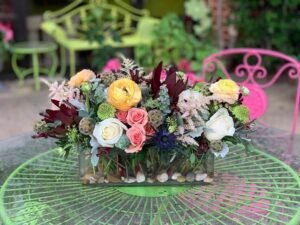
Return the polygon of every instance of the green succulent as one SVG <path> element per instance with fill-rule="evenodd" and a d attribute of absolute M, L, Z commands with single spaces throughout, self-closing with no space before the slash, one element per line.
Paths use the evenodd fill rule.
<path fill-rule="evenodd" d="M 249 110 L 246 106 L 240 105 L 236 105 L 238 106 L 235 106 L 231 108 L 231 112 L 237 120 L 238 120 L 244 123 L 248 121 L 249 119 Z"/>
<path fill-rule="evenodd" d="M 80 87 L 81 91 L 84 93 L 90 93 L 92 89 L 92 84 L 88 82 L 84 82 Z"/>
<path fill-rule="evenodd" d="M 120 148 L 118 149 L 123 149 L 123 150 L 129 147 L 130 145 L 130 143 L 128 137 L 126 135 L 122 135 L 119 140 L 115 145 L 115 147 Z"/>
<path fill-rule="evenodd" d="M 99 119 L 104 120 L 109 118 L 113 118 L 115 116 L 116 110 L 113 106 L 105 102 L 101 104 L 100 104 L 97 111 L 97 115 Z"/>
<path fill-rule="evenodd" d="M 223 148 L 223 142 L 220 140 L 213 140 L 215 141 L 210 141 L 209 144 L 210 149 L 216 152 L 220 152 Z"/>
<path fill-rule="evenodd" d="M 174 133 L 176 130 L 178 126 L 177 121 L 177 119 L 173 117 L 168 117 L 166 120 L 168 130 L 170 133 Z"/>

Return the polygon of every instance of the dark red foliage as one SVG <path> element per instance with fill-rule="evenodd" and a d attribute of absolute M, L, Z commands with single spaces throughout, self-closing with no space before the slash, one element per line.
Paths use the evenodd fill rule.
<path fill-rule="evenodd" d="M 243 96 L 240 92 L 238 99 L 238 103 L 241 104 L 242 104 L 244 99 L 243 100 Z"/>
<path fill-rule="evenodd" d="M 165 82 L 166 86 L 168 90 L 169 95 L 171 99 L 171 105 L 173 105 L 177 103 L 178 102 L 178 98 L 181 92 L 182 93 L 185 89 L 186 91 L 188 80 L 185 81 L 185 82 L 181 79 L 177 79 L 176 71 L 177 73 L 177 71 L 175 67 L 170 67 L 169 70 L 166 71 L 167 75 Z"/>
<path fill-rule="evenodd" d="M 202 137 L 200 137 L 196 139 L 199 145 L 199 146 L 196 152 L 196 155 L 200 156 L 201 155 L 205 153 L 209 150 L 209 145 L 207 141 L 204 137 L 200 136 Z"/>
<path fill-rule="evenodd" d="M 142 82 L 142 78 L 140 76 L 140 72 L 137 70 L 129 70 L 130 75 L 132 80 L 138 84 L 140 84 Z"/>
<path fill-rule="evenodd" d="M 157 98 L 160 88 L 160 87 L 162 84 L 160 80 L 161 78 L 162 68 L 163 64 L 161 61 L 154 69 L 152 73 L 152 79 L 150 84 L 152 92 L 155 98 L 156 96 Z"/>
<path fill-rule="evenodd" d="M 105 147 L 100 147 L 98 150 L 97 156 L 99 157 L 103 156 L 108 155 L 111 150 L 111 148 Z"/>
<path fill-rule="evenodd" d="M 78 112 L 76 108 L 68 102 L 64 101 L 60 104 L 59 101 L 53 99 L 50 101 L 60 109 L 54 110 L 48 109 L 43 113 L 39 114 L 45 118 L 41 119 L 47 123 L 54 123 L 58 121 L 61 123 L 57 126 L 49 129 L 47 132 L 39 133 L 38 134 L 33 136 L 33 138 L 45 137 L 52 137 L 57 138 L 62 136 L 66 134 L 68 128 L 74 125 L 78 125 L 79 122 L 81 118 L 78 116 Z"/>

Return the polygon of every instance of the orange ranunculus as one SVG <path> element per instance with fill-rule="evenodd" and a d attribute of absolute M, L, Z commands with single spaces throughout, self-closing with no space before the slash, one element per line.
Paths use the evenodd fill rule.
<path fill-rule="evenodd" d="M 110 86 L 109 85 L 108 92 L 107 101 L 112 105 L 119 110 L 123 111 L 127 111 L 128 110 L 139 103 L 141 100 L 142 96 L 140 87 L 133 81 L 129 79 L 125 78 L 114 81 Z"/>
<path fill-rule="evenodd" d="M 79 88 L 81 84 L 90 80 L 95 77 L 95 73 L 93 71 L 85 69 L 82 70 L 73 76 L 68 83 L 71 87 L 75 87 Z"/>

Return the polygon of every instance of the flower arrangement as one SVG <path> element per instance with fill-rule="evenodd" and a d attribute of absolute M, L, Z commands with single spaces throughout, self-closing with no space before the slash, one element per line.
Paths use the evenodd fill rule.
<path fill-rule="evenodd" d="M 68 82 L 50 84 L 52 108 L 40 114 L 44 118 L 35 125 L 36 137 L 56 137 L 59 150 L 67 157 L 69 151 L 79 150 L 81 165 L 89 165 L 80 169 L 81 180 L 85 183 L 130 183 L 135 184 L 148 182 L 154 184 L 168 182 L 174 183 L 195 182 L 213 182 L 213 157 L 225 157 L 229 150 L 229 145 L 239 143 L 249 145 L 245 135 L 250 129 L 249 112 L 246 106 L 242 105 L 243 95 L 248 94 L 248 90 L 229 79 L 220 79 L 210 83 L 200 82 L 190 85 L 187 75 L 172 66 L 164 68 L 161 63 L 148 75 L 131 60 L 124 58 L 120 70 L 102 72 L 97 74 L 90 70 L 83 70 L 74 75 Z"/>

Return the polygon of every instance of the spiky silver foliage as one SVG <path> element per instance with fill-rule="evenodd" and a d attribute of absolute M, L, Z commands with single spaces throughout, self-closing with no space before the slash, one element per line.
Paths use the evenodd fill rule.
<path fill-rule="evenodd" d="M 144 76 L 145 74 L 144 70 L 143 69 L 143 68 L 138 65 L 137 65 L 135 61 L 127 58 L 121 55 L 122 62 L 121 65 L 121 69 L 120 69 L 122 73 L 126 74 L 130 74 L 130 71 L 138 71 L 139 76 Z"/>

